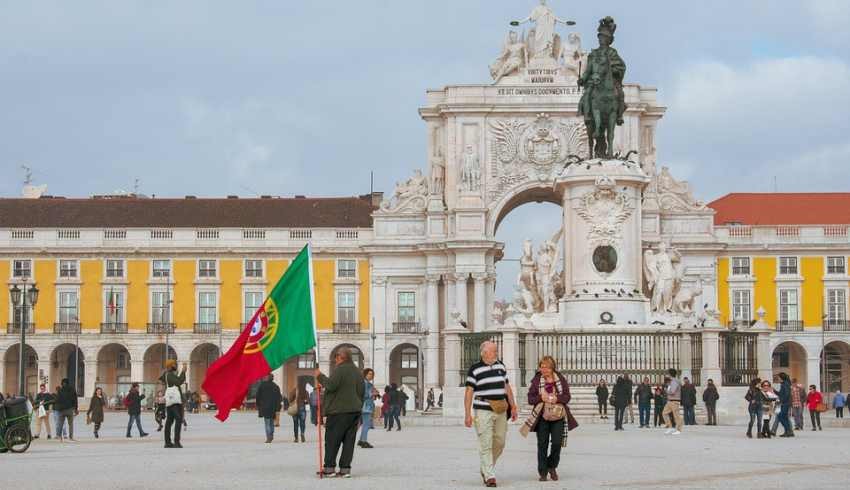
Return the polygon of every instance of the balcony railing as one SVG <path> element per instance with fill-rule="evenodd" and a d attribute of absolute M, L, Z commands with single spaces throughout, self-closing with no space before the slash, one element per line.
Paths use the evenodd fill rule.
<path fill-rule="evenodd" d="M 175 327 L 175 323 L 147 323 L 147 333 L 152 334 L 170 334 L 174 333 Z"/>
<path fill-rule="evenodd" d="M 838 320 L 826 319 L 823 326 L 824 331 L 837 332 L 846 332 L 850 331 L 850 320 Z"/>
<path fill-rule="evenodd" d="M 103 334 L 124 334 L 128 333 L 128 323 L 106 322 L 102 322 L 100 326 L 100 332 Z"/>
<path fill-rule="evenodd" d="M 417 320 L 412 322 L 393 322 L 393 333 L 402 334 L 414 334 L 419 333 L 420 328 L 420 324 Z"/>
<path fill-rule="evenodd" d="M 20 324 L 18 323 L 7 323 L 7 334 L 15 334 L 20 335 L 21 331 Z M 34 334 L 35 330 L 34 323 L 27 322 L 25 330 L 26 334 Z"/>
<path fill-rule="evenodd" d="M 54 323 L 54 334 L 79 334 L 81 331 L 81 324 L 78 322 L 73 322 L 69 323 L 63 322 Z"/>
<path fill-rule="evenodd" d="M 333 332 L 337 334 L 353 334 L 360 333 L 361 328 L 361 324 L 359 323 L 333 323 Z"/>
<path fill-rule="evenodd" d="M 802 332 L 804 327 L 803 321 L 799 320 L 780 320 L 776 322 L 776 331 L 793 332 Z"/>
<path fill-rule="evenodd" d="M 221 323 L 194 323 L 194 333 L 199 334 L 217 334 L 221 332 Z"/>

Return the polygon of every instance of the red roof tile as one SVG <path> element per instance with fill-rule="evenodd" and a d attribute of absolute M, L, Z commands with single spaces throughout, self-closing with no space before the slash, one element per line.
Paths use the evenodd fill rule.
<path fill-rule="evenodd" d="M 850 193 L 730 193 L 708 204 L 708 206 L 716 211 L 714 218 L 715 225 L 723 225 L 733 223 L 748 225 L 781 225 L 850 224 Z"/>

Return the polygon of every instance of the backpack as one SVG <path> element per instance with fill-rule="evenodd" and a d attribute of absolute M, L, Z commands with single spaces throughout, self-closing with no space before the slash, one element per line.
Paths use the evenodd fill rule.
<path fill-rule="evenodd" d="M 129 394 L 124 398 L 123 403 L 124 407 L 129 410 L 131 402 Z"/>

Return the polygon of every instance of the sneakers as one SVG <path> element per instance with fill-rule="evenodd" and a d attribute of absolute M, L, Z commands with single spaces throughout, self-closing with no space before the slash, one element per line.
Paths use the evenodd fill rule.
<path fill-rule="evenodd" d="M 681 433 L 682 432 L 678 430 L 674 430 L 674 431 L 669 434 L 672 435 L 680 435 Z"/>
<path fill-rule="evenodd" d="M 667 435 L 669 435 L 677 429 L 669 428 L 665 431 L 666 436 Z"/>
<path fill-rule="evenodd" d="M 347 471 L 346 472 L 340 471 L 335 474 L 335 477 L 340 478 L 351 478 L 351 473 Z"/>

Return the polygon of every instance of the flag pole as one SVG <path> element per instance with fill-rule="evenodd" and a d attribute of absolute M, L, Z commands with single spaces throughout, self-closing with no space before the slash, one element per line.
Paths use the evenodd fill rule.
<path fill-rule="evenodd" d="M 316 323 L 315 296 L 315 284 L 313 276 L 312 249 L 308 242 L 306 245 L 308 256 L 308 269 L 309 273 L 311 309 L 315 347 L 315 359 L 316 367 L 320 368 L 319 359 L 320 346 Z M 318 475 L 319 479 L 323 479 L 323 453 L 322 422 L 322 413 L 321 406 L 322 406 L 320 385 L 317 377 L 315 383 L 315 388 L 317 395 L 317 435 L 318 457 Z"/>

